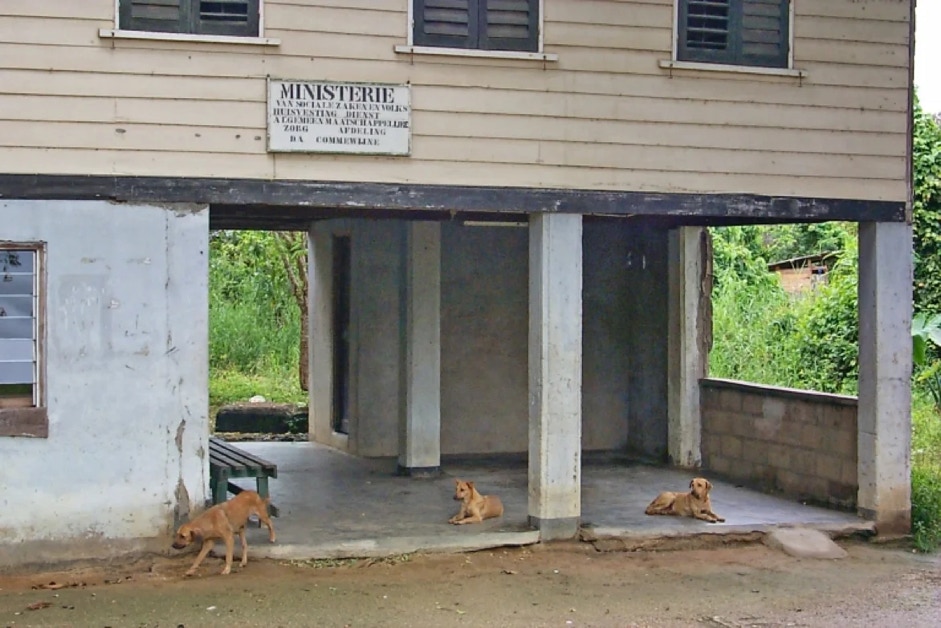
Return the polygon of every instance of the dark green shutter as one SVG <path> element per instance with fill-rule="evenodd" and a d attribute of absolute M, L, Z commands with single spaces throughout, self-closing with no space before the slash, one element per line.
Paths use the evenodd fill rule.
<path fill-rule="evenodd" d="M 480 23 L 485 26 L 481 30 L 479 48 L 488 50 L 538 51 L 539 39 L 539 0 L 480 0 Z"/>
<path fill-rule="evenodd" d="M 472 11 L 471 3 L 476 4 L 476 0 L 415 0 L 414 11 L 414 45 L 455 48 L 475 48 L 478 23 L 476 11 Z"/>
<path fill-rule="evenodd" d="M 201 34 L 229 35 L 238 36 L 259 36 L 259 9 L 258 0 L 193 0 L 194 18 L 197 28 L 197 32 Z"/>
<path fill-rule="evenodd" d="M 789 38 L 789 0 L 680 0 L 677 56 L 679 60 L 771 67 L 787 67 Z"/>
<path fill-rule="evenodd" d="M 740 31 L 740 45 L 739 50 L 740 62 L 746 65 L 773 67 L 787 67 L 788 62 L 789 26 L 789 9 L 787 0 L 742 0 Z"/>
<path fill-rule="evenodd" d="M 188 0 L 121 0 L 120 7 L 119 23 L 121 29 L 152 32 L 189 33 L 188 19 L 181 7 L 181 3 L 185 4 Z"/>

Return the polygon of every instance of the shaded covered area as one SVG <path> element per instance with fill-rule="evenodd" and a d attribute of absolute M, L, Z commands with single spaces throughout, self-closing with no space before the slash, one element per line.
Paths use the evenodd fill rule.
<path fill-rule="evenodd" d="M 520 545 L 538 542 L 540 534 L 527 524 L 527 470 L 524 456 L 445 457 L 441 475 L 426 480 L 396 475 L 396 458 L 361 458 L 312 442 L 241 442 L 239 447 L 277 463 L 280 476 L 271 482 L 271 494 L 282 515 L 274 520 L 279 542 L 269 546 L 262 528 L 248 530 L 251 555 L 295 559 L 380 556 L 421 551 L 465 551 L 505 545 Z M 582 477 L 582 535 L 640 540 L 681 535 L 712 534 L 735 534 L 768 530 L 778 526 L 806 526 L 828 531 L 872 531 L 872 525 L 853 514 L 806 505 L 716 480 L 712 496 L 714 510 L 728 520 L 722 524 L 708 524 L 694 519 L 644 515 L 644 508 L 660 490 L 684 490 L 695 472 L 662 468 L 638 463 L 613 454 L 585 455 Z M 505 506 L 505 516 L 480 523 L 459 526 L 446 523 L 459 506 L 452 498 L 455 478 L 474 480 L 482 493 L 499 495 Z M 235 480 L 244 488 L 252 488 L 251 480 Z"/>

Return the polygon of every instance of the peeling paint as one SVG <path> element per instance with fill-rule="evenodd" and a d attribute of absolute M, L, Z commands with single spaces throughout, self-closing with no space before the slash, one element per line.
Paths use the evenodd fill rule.
<path fill-rule="evenodd" d="M 176 431 L 175 442 L 178 452 L 182 454 L 183 450 L 182 443 L 183 435 L 185 430 L 186 422 L 184 418 L 179 424 Z"/>

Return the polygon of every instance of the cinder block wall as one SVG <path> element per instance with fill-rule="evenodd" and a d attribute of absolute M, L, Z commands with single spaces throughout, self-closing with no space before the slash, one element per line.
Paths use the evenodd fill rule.
<path fill-rule="evenodd" d="M 730 380 L 702 379 L 701 384 L 702 444 L 703 465 L 713 472 L 749 485 L 777 491 L 799 498 L 846 508 L 855 508 L 858 485 L 857 476 L 857 399 L 852 397 L 758 385 Z"/>

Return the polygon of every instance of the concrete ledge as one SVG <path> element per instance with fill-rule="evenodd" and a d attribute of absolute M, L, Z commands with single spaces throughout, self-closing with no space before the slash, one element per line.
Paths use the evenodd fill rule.
<path fill-rule="evenodd" d="M 554 540 L 566 540 L 575 538 L 579 534 L 580 520 L 578 517 L 543 519 L 533 516 L 529 516 L 529 522 L 530 526 L 539 530 L 541 540 L 545 541 Z"/>
<path fill-rule="evenodd" d="M 649 529 L 642 531 L 635 529 L 612 527 L 603 527 L 583 528 L 580 532 L 581 541 L 603 544 L 601 549 L 629 551 L 658 548 L 669 549 L 671 545 L 682 545 L 697 541 L 708 543 L 711 539 L 717 542 L 740 541 L 760 541 L 769 533 L 779 529 L 802 528 L 820 531 L 834 538 L 844 538 L 856 535 L 871 536 L 876 535 L 876 526 L 874 522 L 861 520 L 857 523 L 783 524 L 750 524 L 742 525 L 710 524 L 693 531 L 689 529 Z"/>
<path fill-rule="evenodd" d="M 500 532 L 469 535 L 463 538 L 398 537 L 316 544 L 281 544 L 252 543 L 249 548 L 250 557 L 295 560 L 353 558 L 375 558 L 420 552 L 433 552 L 454 553 L 479 550 L 507 546 L 520 546 L 536 544 L 540 541 L 540 533 L 536 530 L 520 532 Z M 213 551 L 213 555 L 224 555 L 224 548 L 219 546 Z"/>
<path fill-rule="evenodd" d="M 705 378 L 700 380 L 701 386 L 706 388 L 735 390 L 745 393 L 772 397 L 776 397 L 845 406 L 857 407 L 858 401 L 856 397 L 829 393 L 758 384 L 736 380 L 713 378 Z"/>
<path fill-rule="evenodd" d="M 65 541 L 26 541 L 10 544 L 0 544 L 0 573 L 14 570 L 21 572 L 37 569 L 47 569 L 62 565 L 84 561 L 103 561 L 137 556 L 150 553 L 168 555 L 170 548 L 170 537 L 152 537 L 136 539 L 111 539 L 95 538 L 73 539 Z"/>

